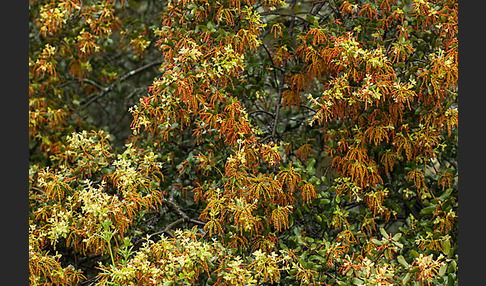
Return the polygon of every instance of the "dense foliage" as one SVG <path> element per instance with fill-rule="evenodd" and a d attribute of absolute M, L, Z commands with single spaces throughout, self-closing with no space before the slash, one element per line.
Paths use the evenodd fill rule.
<path fill-rule="evenodd" d="M 168 1 L 146 0 L 29 0 L 29 23 L 29 261 L 30 285 L 457 285 L 457 47 L 457 0 L 304 0 L 176 0 Z"/>

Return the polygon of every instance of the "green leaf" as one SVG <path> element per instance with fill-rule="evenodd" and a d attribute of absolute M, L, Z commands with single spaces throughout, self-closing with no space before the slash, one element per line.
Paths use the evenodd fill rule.
<path fill-rule="evenodd" d="M 429 206 L 424 208 L 420 211 L 420 215 L 423 216 L 428 215 L 433 213 L 436 208 L 436 205 L 431 205 Z"/>
<path fill-rule="evenodd" d="M 445 190 L 443 194 L 439 196 L 439 199 L 443 201 L 450 197 L 451 194 L 453 190 L 452 188 L 447 188 L 449 189 Z"/>
<path fill-rule="evenodd" d="M 453 283 L 457 281 L 456 278 L 455 274 L 451 273 L 450 273 L 447 278 L 447 285 L 451 286 L 455 284 Z"/>
<path fill-rule="evenodd" d="M 317 186 L 321 184 L 320 180 L 317 177 L 313 176 L 309 179 L 309 183 L 314 184 L 312 185 Z M 315 169 L 313 169 L 314 174 L 315 173 Z"/>
<path fill-rule="evenodd" d="M 216 27 L 214 23 L 210 21 L 207 23 L 207 27 L 209 31 L 210 30 L 212 32 L 216 31 L 215 28 Z"/>
<path fill-rule="evenodd" d="M 395 241 L 397 241 L 402 237 L 402 233 L 397 233 L 393 236 L 393 240 Z"/>
<path fill-rule="evenodd" d="M 420 271 L 420 267 L 416 266 L 418 267 L 415 267 L 409 270 L 409 273 L 415 273 L 419 271 Z"/>
<path fill-rule="evenodd" d="M 320 199 L 319 202 L 320 205 L 328 205 L 332 202 L 328 199 Z"/>
<path fill-rule="evenodd" d="M 394 242 L 392 243 L 401 249 L 403 248 L 403 244 L 399 242 Z"/>
<path fill-rule="evenodd" d="M 402 255 L 399 255 L 397 258 L 398 262 L 403 266 L 407 268 L 409 268 L 409 265 L 405 259 Z"/>
<path fill-rule="evenodd" d="M 406 285 L 410 280 L 411 278 L 411 274 L 409 273 L 408 272 L 402 280 L 402 285 Z"/>
<path fill-rule="evenodd" d="M 455 260 L 453 260 L 449 263 L 448 272 L 451 273 L 455 273 L 457 270 L 457 264 Z"/>
<path fill-rule="evenodd" d="M 385 228 L 379 228 L 379 230 L 383 237 L 388 238 L 389 238 L 389 234 L 383 229 Z"/>
<path fill-rule="evenodd" d="M 383 243 L 380 241 L 374 238 L 372 238 L 371 241 L 373 243 L 376 245 L 381 246 Z"/>
<path fill-rule="evenodd" d="M 316 17 L 311 14 L 307 14 L 306 16 L 306 20 L 312 23 L 314 20 L 315 18 Z"/>
<path fill-rule="evenodd" d="M 446 273 L 447 268 L 447 264 L 443 264 L 439 269 L 439 275 L 442 276 Z"/>
<path fill-rule="evenodd" d="M 294 212 L 297 216 L 299 219 L 303 219 L 302 210 L 301 212 L 300 208 L 296 208 L 296 210 Z"/>
<path fill-rule="evenodd" d="M 450 239 L 448 239 L 444 241 L 442 251 L 443 249 L 443 253 L 447 256 L 449 256 L 449 253 L 451 249 L 451 244 L 449 240 Z"/>
<path fill-rule="evenodd" d="M 417 258 L 419 257 L 419 253 L 416 251 L 412 249 L 411 251 L 410 249 L 410 254 L 412 257 Z"/>
<path fill-rule="evenodd" d="M 314 174 L 315 176 L 316 170 L 314 166 L 315 166 L 316 160 L 315 158 L 311 158 L 310 160 L 309 158 L 309 162 L 306 168 L 307 173 L 313 176 Z"/>

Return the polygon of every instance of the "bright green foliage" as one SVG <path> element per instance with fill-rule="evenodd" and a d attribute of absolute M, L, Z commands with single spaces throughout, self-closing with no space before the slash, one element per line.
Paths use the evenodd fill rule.
<path fill-rule="evenodd" d="M 214 0 L 133 1 L 30 0 L 29 104 L 30 166 L 29 268 L 32 285 L 457 285 L 457 54 L 457 0 L 376 1 Z"/>

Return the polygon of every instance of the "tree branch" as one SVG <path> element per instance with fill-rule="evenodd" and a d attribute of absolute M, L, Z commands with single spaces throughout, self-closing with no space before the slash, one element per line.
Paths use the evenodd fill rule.
<path fill-rule="evenodd" d="M 248 112 L 248 114 L 249 116 L 256 113 L 263 113 L 268 115 L 272 117 L 276 116 L 272 113 L 265 110 L 255 110 L 253 111 Z"/>
<path fill-rule="evenodd" d="M 269 12 L 264 12 L 260 13 L 261 16 L 272 15 L 287 17 L 296 18 L 301 20 L 307 23 L 311 23 L 308 20 L 300 16 L 296 15 L 293 13 L 289 14 L 272 11 L 267 11 Z M 293 12 L 293 7 L 292 10 Z"/>
<path fill-rule="evenodd" d="M 276 65 L 270 52 L 265 44 L 262 44 L 262 45 L 266 52 L 269 58 L 272 63 L 272 67 L 274 68 L 273 72 L 274 76 L 274 80 L 277 81 L 277 78 L 275 69 L 277 69 L 281 71 L 282 72 L 284 72 L 284 70 L 276 66 Z"/>
<path fill-rule="evenodd" d="M 275 116 L 274 123 L 272 129 L 271 137 L 272 137 L 274 142 L 276 141 L 275 138 L 278 121 L 279 117 L 279 113 L 281 108 L 281 104 L 283 92 L 284 83 L 285 79 L 286 65 L 286 60 L 285 62 L 284 60 L 283 65 L 282 73 L 278 88 L 278 95 L 276 103 Z M 289 38 L 293 39 L 293 30 L 295 22 L 295 18 L 290 22 L 289 31 Z M 290 11 L 291 11 L 291 15 L 295 15 L 293 11 L 297 2 L 296 0 L 293 0 L 292 3 Z"/>
<path fill-rule="evenodd" d="M 302 104 L 299 106 L 302 107 L 315 113 L 317 113 L 317 111 L 310 107 Z"/>
<path fill-rule="evenodd" d="M 149 237 L 155 236 L 164 233 L 172 238 L 176 237 L 170 232 L 170 228 L 171 229 L 185 220 L 182 218 L 179 219 L 173 222 L 166 226 L 164 230 L 156 232 L 150 235 Z M 137 241 L 135 244 L 137 244 L 144 240 L 145 238 Z"/>
<path fill-rule="evenodd" d="M 186 213 L 181 210 L 180 206 L 179 206 L 172 200 L 168 200 L 164 198 L 163 201 L 164 202 L 168 205 L 169 208 L 180 216 L 181 216 L 184 222 L 187 222 L 203 226 L 205 225 L 205 223 L 201 221 L 190 218 Z"/>
<path fill-rule="evenodd" d="M 144 238 L 141 238 L 132 244 L 136 245 L 149 238 L 160 234 L 164 233 L 171 237 L 172 238 L 174 238 L 174 236 L 170 230 L 176 226 L 184 222 L 187 222 L 198 225 L 203 226 L 205 225 L 205 223 L 201 221 L 194 219 L 190 218 L 186 213 L 182 211 L 179 205 L 171 199 L 169 199 L 163 198 L 163 202 L 167 204 L 167 205 L 170 209 L 181 217 L 175 221 L 166 226 L 163 230 L 153 233 Z"/>
<path fill-rule="evenodd" d="M 85 103 L 85 107 L 90 105 L 97 100 L 105 95 L 115 87 L 119 83 L 124 81 L 138 73 L 139 73 L 154 66 L 162 64 L 164 62 L 161 60 L 158 61 L 154 61 L 136 69 L 130 71 L 111 84 L 111 85 L 107 87 L 103 87 L 91 81 L 87 81 L 85 80 L 87 79 L 83 80 L 101 89 L 101 92 L 90 99 Z"/>
<path fill-rule="evenodd" d="M 271 138 L 272 136 L 274 143 L 275 141 L 275 136 L 278 122 L 281 105 L 283 90 L 285 75 L 284 71 L 283 73 L 282 71 L 282 75 L 278 88 L 278 95 L 276 103 L 276 107 L 274 117 L 274 121 L 272 129 Z M 285 68 L 285 61 L 283 64 Z"/>
<path fill-rule="evenodd" d="M 92 80 L 87 78 L 82 78 L 84 79 L 79 79 L 79 80 L 92 85 L 101 90 L 104 91 L 108 88 L 106 87 L 104 87 Z"/>

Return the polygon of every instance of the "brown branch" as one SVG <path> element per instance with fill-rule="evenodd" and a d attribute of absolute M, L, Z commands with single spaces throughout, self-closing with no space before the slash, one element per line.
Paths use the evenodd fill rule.
<path fill-rule="evenodd" d="M 259 140 L 259 143 L 262 143 L 266 141 L 267 140 L 271 139 L 273 137 L 270 135 L 268 136 L 267 136 Z"/>
<path fill-rule="evenodd" d="M 92 80 L 87 78 L 82 78 L 84 79 L 79 79 L 79 80 L 92 85 L 101 90 L 104 91 L 108 88 L 106 87 L 104 87 L 99 84 L 96 82 Z"/>
<path fill-rule="evenodd" d="M 269 58 L 272 63 L 272 67 L 274 70 L 273 69 L 275 82 L 277 80 L 276 75 L 275 69 L 277 69 L 282 72 L 284 72 L 284 70 L 276 66 L 276 65 L 272 56 L 270 52 L 265 44 L 262 44 L 262 45 L 266 52 Z"/>
<path fill-rule="evenodd" d="M 164 230 L 156 232 L 151 234 L 146 238 L 144 238 L 140 239 L 133 244 L 135 245 L 150 237 L 162 234 L 164 233 L 173 238 L 175 237 L 170 230 L 171 229 L 175 226 L 183 222 L 185 220 L 182 218 L 179 219 L 171 223 L 164 228 Z"/>
<path fill-rule="evenodd" d="M 34 190 L 40 193 L 45 194 L 45 191 L 37 187 L 33 186 L 29 188 L 33 190 Z"/>
<path fill-rule="evenodd" d="M 166 226 L 163 230 L 153 233 L 144 238 L 142 238 L 133 243 L 136 245 L 149 238 L 158 235 L 165 233 L 172 238 L 176 237 L 173 234 L 170 230 L 176 226 L 184 222 L 188 222 L 194 224 L 204 226 L 205 224 L 204 222 L 190 218 L 186 213 L 182 211 L 179 205 L 172 200 L 163 198 L 163 202 L 165 202 L 171 210 L 178 214 L 178 215 L 182 217 Z"/>
<path fill-rule="evenodd" d="M 272 137 L 274 142 L 275 142 L 275 138 L 278 121 L 279 117 L 279 113 L 281 108 L 282 102 L 281 104 L 282 99 L 284 83 L 285 79 L 286 61 L 285 62 L 284 60 L 283 65 L 282 73 L 278 88 L 278 95 L 276 103 L 275 113 L 275 117 L 272 129 L 271 137 Z M 295 18 L 290 22 L 289 31 L 289 38 L 293 39 L 293 30 L 295 22 Z M 293 0 L 292 3 L 290 11 L 292 11 L 291 14 L 295 16 L 294 11 L 295 6 L 297 2 L 296 0 Z"/>
<path fill-rule="evenodd" d="M 205 223 L 201 221 L 190 218 L 186 213 L 181 210 L 180 206 L 179 206 L 172 200 L 168 200 L 164 198 L 163 200 L 169 207 L 172 210 L 180 216 L 181 216 L 184 222 L 187 222 L 192 223 L 198 225 L 205 226 Z"/>
<path fill-rule="evenodd" d="M 139 73 L 154 66 L 159 65 L 164 62 L 161 60 L 157 61 L 154 61 L 136 69 L 130 71 L 111 84 L 111 85 L 107 87 L 103 87 L 97 84 L 92 84 L 95 82 L 83 80 L 84 81 L 96 86 L 101 89 L 101 92 L 93 97 L 88 101 L 84 104 L 87 106 L 91 105 L 94 102 L 105 95 L 115 87 L 119 83 L 124 81 L 138 73 Z"/>
<path fill-rule="evenodd" d="M 287 17 L 296 18 L 308 23 L 311 23 L 308 20 L 300 16 L 294 14 L 294 13 L 289 14 L 278 12 L 270 11 L 268 12 L 264 12 L 260 13 L 261 16 L 272 15 Z M 307 13 L 305 14 L 309 14 L 311 13 Z"/>
<path fill-rule="evenodd" d="M 279 113 L 281 108 L 281 103 L 282 99 L 284 82 L 285 78 L 285 74 L 286 73 L 282 72 L 282 76 L 278 87 L 278 95 L 276 103 L 276 107 L 274 116 L 274 121 L 272 129 L 271 137 L 272 137 L 274 142 L 275 142 L 275 138 L 278 121 L 279 117 Z M 285 62 L 283 63 L 284 67 L 286 66 Z"/>
<path fill-rule="evenodd" d="M 302 104 L 300 104 L 300 107 L 302 107 L 315 113 L 317 113 L 317 111 L 310 107 Z"/>
<path fill-rule="evenodd" d="M 248 112 L 249 117 L 250 116 L 256 113 L 263 113 L 268 115 L 272 117 L 276 116 L 272 113 L 265 110 L 255 110 L 253 111 Z"/>

